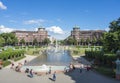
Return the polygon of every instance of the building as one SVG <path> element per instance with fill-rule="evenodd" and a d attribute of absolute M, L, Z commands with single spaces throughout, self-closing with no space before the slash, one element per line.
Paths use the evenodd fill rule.
<path fill-rule="evenodd" d="M 38 31 L 13 31 L 13 32 L 16 36 L 18 40 L 18 45 L 19 45 L 23 44 L 21 42 L 21 40 L 24 40 L 25 41 L 25 45 L 33 45 L 35 41 L 36 41 L 38 45 L 41 45 L 46 37 L 47 39 L 48 37 L 48 32 L 44 29 L 46 28 L 38 28 Z"/>
<path fill-rule="evenodd" d="M 80 27 L 77 26 L 73 27 L 73 30 L 71 32 L 70 38 L 71 37 L 77 40 L 77 41 L 79 44 L 82 39 L 85 41 L 88 39 L 91 41 L 95 38 L 96 40 L 100 39 L 103 34 L 105 31 L 103 30 L 90 30 L 82 31 L 81 32 Z"/>

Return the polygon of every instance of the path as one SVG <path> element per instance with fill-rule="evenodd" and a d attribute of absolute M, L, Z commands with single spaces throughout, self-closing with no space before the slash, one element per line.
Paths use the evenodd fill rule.
<path fill-rule="evenodd" d="M 37 56 L 25 55 L 26 57 L 25 58 L 15 62 L 13 61 L 12 61 L 16 67 L 18 64 L 19 63 L 25 64 L 24 63 L 25 60 L 30 61 L 37 57 Z M 4 68 L 10 68 L 12 66 L 10 65 L 9 65 Z"/>
<path fill-rule="evenodd" d="M 63 74 L 65 73 L 62 73 L 56 74 L 57 78 L 55 82 L 53 82 L 53 81 L 49 79 L 50 77 L 51 79 L 52 75 L 50 75 L 36 76 L 36 75 L 32 78 L 27 77 L 27 74 L 23 73 L 16 72 L 11 69 L 6 68 L 1 70 L 0 71 L 0 83 L 120 83 L 120 81 L 113 79 L 109 78 L 99 74 L 92 71 L 90 71 L 86 72 L 85 70 L 81 73 L 79 73 L 79 69 L 77 68 L 76 67 L 75 71 L 67 73 Z M 88 64 L 88 62 L 84 59 L 82 58 L 78 58 L 82 60 L 83 64 Z M 23 59 L 22 61 L 24 61 Z"/>

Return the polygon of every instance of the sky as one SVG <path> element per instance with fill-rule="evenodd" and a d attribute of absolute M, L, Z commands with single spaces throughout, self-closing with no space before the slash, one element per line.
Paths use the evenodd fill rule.
<path fill-rule="evenodd" d="M 0 33 L 6 32 L 10 32 L 15 30 L 32 31 L 36 31 L 39 27 L 46 28 L 46 29 L 48 32 L 48 34 L 58 39 L 63 39 L 70 35 L 70 33 L 74 26 L 79 26 L 80 28 L 80 30 L 104 30 L 108 31 L 109 29 L 109 25 L 113 20 L 117 20 L 120 16 L 120 0 L 0 0 Z"/>

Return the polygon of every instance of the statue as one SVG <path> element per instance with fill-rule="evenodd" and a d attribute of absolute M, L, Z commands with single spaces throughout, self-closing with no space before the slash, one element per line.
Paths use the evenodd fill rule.
<path fill-rule="evenodd" d="M 119 58 L 118 58 L 115 63 L 116 63 L 116 79 L 120 80 L 120 62 Z"/>

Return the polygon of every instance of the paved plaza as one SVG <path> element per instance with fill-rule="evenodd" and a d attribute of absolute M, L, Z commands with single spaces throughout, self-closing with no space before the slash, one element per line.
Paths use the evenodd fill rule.
<path fill-rule="evenodd" d="M 0 71 L 0 83 L 120 83 L 120 81 L 116 80 L 115 79 L 106 77 L 97 73 L 93 71 L 89 71 L 83 70 L 83 72 L 81 73 L 79 72 L 79 68 L 77 68 L 71 72 L 67 73 L 57 73 L 56 76 L 56 80 L 55 82 L 50 79 L 51 77 L 52 79 L 52 74 L 48 75 L 44 75 L 40 76 L 35 75 L 33 76 L 35 77 L 31 78 L 27 76 L 28 74 L 17 72 L 9 68 L 11 66 L 9 66 L 1 70 Z M 84 65 L 85 64 L 89 64 L 89 62 L 87 62 L 84 58 L 80 58 Z M 29 56 L 28 55 L 25 59 L 21 60 L 23 62 L 26 58 L 27 60 Z M 32 59 L 36 57 L 32 57 L 31 59 Z M 16 63 L 17 65 L 17 62 Z"/>

